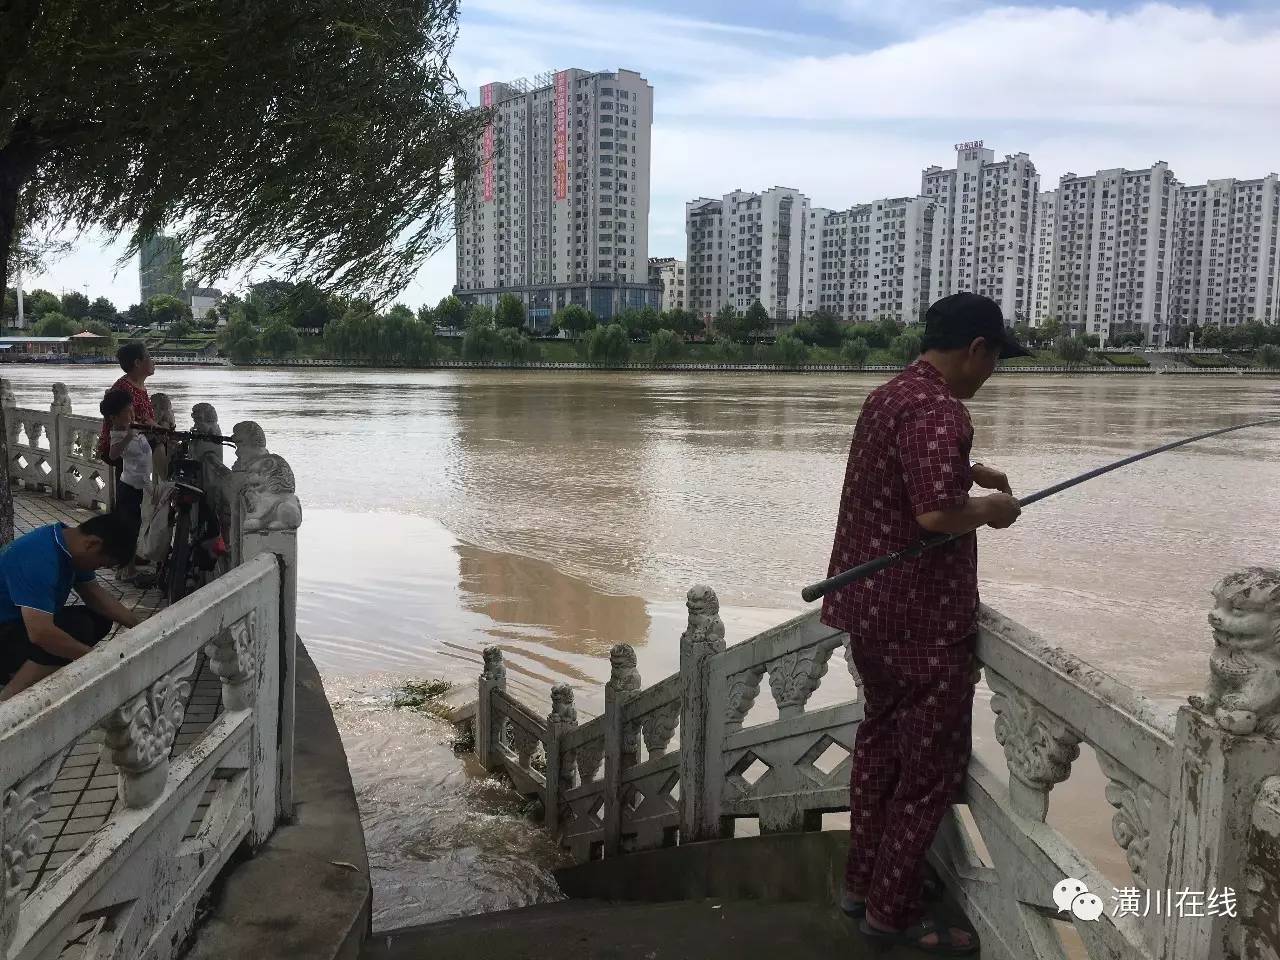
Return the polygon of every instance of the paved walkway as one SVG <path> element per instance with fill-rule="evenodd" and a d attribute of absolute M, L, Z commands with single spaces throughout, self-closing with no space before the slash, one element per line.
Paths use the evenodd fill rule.
<path fill-rule="evenodd" d="M 64 864 L 108 819 L 118 803 L 116 770 L 103 743 L 103 731 L 96 729 L 83 736 L 64 761 L 53 788 L 50 812 L 41 820 L 43 835 L 34 863 L 27 870 L 22 889 L 26 895 Z M 221 712 L 221 686 L 201 655 L 198 659 L 183 724 L 175 741 L 172 756 L 180 756 Z M 56 521 L 75 526 L 92 515 L 87 511 L 37 492 L 14 490 L 16 535 Z M 165 605 L 159 588 L 142 589 L 116 581 L 110 572 L 99 571 L 99 581 L 127 607 L 151 613 Z M 78 926 L 60 956 L 69 960 L 82 960 L 83 943 L 96 927 L 95 922 L 87 921 Z M 217 787 L 212 783 L 193 817 L 186 838 L 192 838 L 200 826 Z"/>

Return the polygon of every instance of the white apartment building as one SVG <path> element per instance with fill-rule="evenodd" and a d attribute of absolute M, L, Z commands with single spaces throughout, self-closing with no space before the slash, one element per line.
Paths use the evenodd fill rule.
<path fill-rule="evenodd" d="M 874 323 L 887 316 L 903 324 L 918 322 L 929 301 L 931 260 L 937 204 L 927 197 L 905 197 L 879 200 L 842 211 L 809 210 L 809 228 L 805 237 L 805 314 L 824 309 L 846 323 Z"/>
<path fill-rule="evenodd" d="M 1109 169 L 1089 176 L 1064 175 L 1060 180 L 1055 208 L 1056 235 L 1051 313 L 1077 333 L 1098 335 L 1105 343 L 1114 333 L 1140 329 L 1152 345 L 1164 345 L 1169 333 L 1169 317 L 1174 288 L 1173 229 L 1177 212 L 1179 184 L 1166 163 L 1158 162 L 1146 170 Z"/>
<path fill-rule="evenodd" d="M 1277 286 L 1280 282 L 1280 193 L 1275 173 L 1259 180 L 1220 179 L 1181 189 L 1176 212 L 1174 290 L 1171 312 L 1173 323 L 1205 326 L 1277 321 Z"/>
<path fill-rule="evenodd" d="M 1036 204 L 1036 218 L 1034 232 L 1032 302 L 1028 321 L 1035 326 L 1039 326 L 1052 317 L 1052 306 L 1054 254 L 1057 237 L 1056 224 L 1057 190 L 1038 193 Z"/>
<path fill-rule="evenodd" d="M 658 309 L 664 313 L 677 309 L 682 310 L 688 309 L 686 262 L 672 257 L 649 259 L 649 282 L 660 289 Z"/>
<path fill-rule="evenodd" d="M 998 301 L 1008 323 L 1030 316 L 1033 281 L 1032 270 L 1035 199 L 1040 181 L 1034 165 L 1025 153 L 1007 155 L 1003 161 L 995 161 L 993 150 L 984 148 L 982 140 L 956 144 L 956 168 L 945 170 L 935 165 L 923 170 L 921 194 L 938 202 L 931 261 L 929 302 L 960 291 L 973 291 Z"/>
<path fill-rule="evenodd" d="M 604 319 L 625 307 L 657 306 L 655 289 L 648 284 L 648 230 L 653 89 L 643 77 L 630 70 L 597 73 L 570 68 L 540 76 L 533 82 L 490 83 L 481 88 L 481 105 L 496 112 L 476 146 L 478 172 L 457 194 L 457 282 L 454 293 L 466 303 L 495 304 L 503 293 L 516 293 L 525 301 L 533 326 L 545 329 L 553 313 L 569 303 L 579 303 Z"/>
<path fill-rule="evenodd" d="M 699 198 L 686 204 L 686 224 L 689 309 L 701 317 L 712 316 L 727 303 L 742 314 L 758 299 L 776 323 L 800 318 L 804 308 L 804 236 L 809 214 L 809 199 L 792 188 L 774 187 L 759 194 L 736 190 L 718 199 Z"/>

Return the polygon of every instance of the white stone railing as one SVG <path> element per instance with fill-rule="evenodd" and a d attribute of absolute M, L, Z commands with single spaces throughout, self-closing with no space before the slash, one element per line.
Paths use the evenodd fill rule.
<path fill-rule="evenodd" d="M 235 425 L 236 462 L 227 469 L 220 444 L 193 442 L 192 453 L 203 465 L 207 493 L 223 518 L 231 557 L 214 580 L 0 706 L 0 959 L 31 960 L 58 956 L 72 930 L 86 957 L 176 959 L 197 918 L 197 905 L 237 851 L 255 851 L 292 810 L 296 637 L 296 530 L 302 520 L 292 472 L 284 459 L 268 452 L 264 432 L 255 422 Z M 24 879 L 42 842 L 40 820 L 50 809 L 50 795 L 68 752 L 99 728 L 118 774 L 117 798 L 105 823 L 88 835 L 67 860 L 33 886 Z M 34 416 L 6 402 L 8 423 L 53 425 L 67 443 L 32 447 L 49 459 L 59 449 L 66 468 L 89 468 L 100 421 L 72 415 L 55 385 L 55 411 Z M 221 682 L 221 711 L 194 743 L 177 753 L 173 749 L 200 654 Z M 194 430 L 221 435 L 212 406 L 196 404 Z M 203 811 L 197 831 L 185 840 L 198 809 Z"/>
<path fill-rule="evenodd" d="M 994 770 L 975 754 L 969 767 L 966 803 L 980 837 L 975 838 L 954 806 L 942 824 L 930 857 L 980 935 L 986 958 L 1065 958 L 1056 923 L 1072 923 L 1089 956 L 1117 960 L 1208 960 L 1280 957 L 1280 572 L 1254 569 L 1226 578 L 1216 587 L 1209 693 L 1177 708 L 1157 703 L 986 607 L 981 611 L 976 654 L 991 690 L 996 737 L 1005 754 L 1004 770 Z M 507 694 L 501 650 L 487 648 L 477 704 L 456 718 L 475 725 L 477 754 L 488 769 L 508 771 L 517 790 L 543 800 L 546 824 L 578 861 L 732 835 L 735 818 L 756 817 L 763 832 L 820 830 L 823 813 L 849 810 L 850 759 L 863 709 L 858 678 L 856 697 L 813 709 L 808 707 L 845 635 L 821 625 L 816 610 L 726 649 L 715 593 L 703 586 L 688 592 L 689 624 L 680 641 L 680 672 L 642 690 L 631 647 L 614 646 L 603 714 L 579 727 L 570 686 L 553 687 L 551 715 L 544 721 Z M 1119 888 L 1045 819 L 1051 790 L 1068 778 L 1083 743 L 1091 747 L 1107 780 L 1105 799 L 1115 809 L 1111 831 L 1129 866 L 1131 878 Z M 1079 880 L 1106 905 L 1097 920 L 1077 919 L 1054 903 L 1054 887 L 1067 877 Z M 777 718 L 743 725 L 767 678 Z M 546 758 L 545 777 L 537 772 L 538 745 Z M 990 866 L 978 855 L 976 839 L 987 849 Z"/>
<path fill-rule="evenodd" d="M 7 384 L 0 388 L 0 399 L 4 406 L 11 480 L 29 489 L 46 490 L 58 499 L 68 499 L 87 509 L 111 509 L 115 502 L 109 467 L 97 458 L 95 450 L 102 422 L 99 418 L 72 415 L 65 385 L 53 384 L 54 399 L 49 412 L 17 407 Z"/>
<path fill-rule="evenodd" d="M 57 956 L 75 929 L 90 920 L 95 924 L 89 955 L 114 958 L 173 957 L 195 920 L 197 902 L 242 843 L 260 844 L 270 835 L 277 818 L 279 777 L 281 565 L 277 557 L 265 553 L 79 659 L 22 695 L 0 705 L 0 764 L 3 918 L 0 922 L 0 954 L 11 960 Z M 118 771 L 118 798 L 106 822 L 64 863 L 23 898 L 23 877 L 41 841 L 40 818 L 49 810 L 51 790 L 63 760 L 81 737 L 100 725 L 106 732 L 106 747 Z M 223 712 L 189 750 L 170 759 L 198 654 L 203 650 L 222 685 Z M 183 840 L 197 807 L 211 787 L 214 796 L 193 839 Z"/>

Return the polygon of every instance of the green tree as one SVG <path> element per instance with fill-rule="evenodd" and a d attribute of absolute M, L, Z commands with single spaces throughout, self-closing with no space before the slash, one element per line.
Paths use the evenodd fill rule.
<path fill-rule="evenodd" d="M 430 328 L 434 331 L 435 323 L 435 312 L 433 308 L 428 305 L 424 304 L 418 308 L 415 315 L 418 322 Z"/>
<path fill-rule="evenodd" d="M 492 324 L 477 324 L 473 322 L 463 337 L 462 346 L 462 356 L 464 360 L 473 361 L 490 361 L 497 355 L 499 347 L 497 328 Z"/>
<path fill-rule="evenodd" d="M 61 299 L 61 312 L 74 320 L 83 321 L 89 317 L 90 301 L 84 293 L 72 291 L 63 295 Z"/>
<path fill-rule="evenodd" d="M 660 328 L 670 329 L 684 337 L 699 337 L 705 335 L 706 331 L 704 322 L 691 311 L 677 308 L 670 311 L 663 315 L 660 322 Z"/>
<path fill-rule="evenodd" d="M 1120 333 L 1111 338 L 1112 345 L 1116 347 L 1123 348 L 1142 346 L 1145 342 L 1145 337 L 1143 333 L 1136 331 L 1129 331 Z"/>
<path fill-rule="evenodd" d="M 684 343 L 679 334 L 669 329 L 660 329 L 651 336 L 650 341 L 649 355 L 650 363 L 656 366 L 675 362 L 680 359 L 684 351 Z"/>
<path fill-rule="evenodd" d="M 279 359 L 296 353 L 299 345 L 299 337 L 296 329 L 281 319 L 277 318 L 271 321 L 263 331 L 260 340 L 261 347 L 274 358 Z"/>
<path fill-rule="evenodd" d="M 487 305 L 481 304 L 477 304 L 470 309 L 468 313 L 467 323 L 468 327 L 485 326 L 493 326 L 495 322 L 495 317 L 493 309 Z"/>
<path fill-rule="evenodd" d="M 479 157 L 473 146 L 490 113 L 469 109 L 448 64 L 459 5 L 428 0 L 298 0 L 292 3 L 138 3 L 131 0 L 21 0 L 0 5 L 3 66 L 0 70 L 0 291 L 6 289 L 18 225 L 46 222 L 128 236 L 130 254 L 165 225 L 175 225 L 193 277 L 225 276 L 243 264 L 274 260 L 287 274 L 384 295 L 403 288 L 424 260 L 451 240 L 456 185 L 464 194 Z M 12 538 L 12 507 L 3 416 L 0 411 L 0 545 Z M 181 131 L 182 149 L 175 149 L 174 131 Z"/>
<path fill-rule="evenodd" d="M 885 349 L 897 337 L 899 330 L 895 323 L 891 336 L 886 339 L 881 325 L 877 324 L 860 323 L 849 326 L 843 330 L 844 338 L 848 340 L 858 338 L 863 339 L 872 349 Z"/>
<path fill-rule="evenodd" d="M 1058 340 L 1062 332 L 1062 325 L 1060 319 L 1051 317 L 1044 320 L 1037 329 L 1039 342 L 1046 343 L 1052 343 Z"/>
<path fill-rule="evenodd" d="M 1257 366 L 1267 369 L 1275 369 L 1280 368 L 1280 347 L 1272 344 L 1265 344 L 1256 351 L 1254 355 L 1254 361 Z"/>
<path fill-rule="evenodd" d="M 772 322 L 767 311 L 760 301 L 756 299 L 748 309 L 742 319 L 741 328 L 741 333 L 744 338 L 758 337 L 769 331 Z"/>
<path fill-rule="evenodd" d="M 1064 337 L 1059 340 L 1056 346 L 1055 351 L 1063 363 L 1068 366 L 1076 366 L 1085 362 L 1089 356 L 1089 350 L 1083 338 L 1077 337 Z"/>
<path fill-rule="evenodd" d="M 905 364 L 912 363 L 921 353 L 921 338 L 916 332 L 904 331 L 895 337 L 890 346 L 894 358 Z"/>
<path fill-rule="evenodd" d="M 449 329 L 461 329 L 466 325 L 467 317 L 467 308 L 456 296 L 448 295 L 441 299 L 435 310 L 435 322 L 438 327 Z"/>
<path fill-rule="evenodd" d="M 147 313 L 151 324 L 166 327 L 179 320 L 192 321 L 191 307 L 175 297 L 164 295 L 160 295 L 150 298 L 146 304 Z"/>
<path fill-rule="evenodd" d="M 24 315 L 29 323 L 36 321 L 45 314 L 51 312 L 62 313 L 61 302 L 57 296 L 43 289 L 37 289 L 29 293 L 24 294 Z"/>
<path fill-rule="evenodd" d="M 581 305 L 577 304 L 568 304 L 555 314 L 554 325 L 574 337 L 580 337 L 589 330 L 596 326 L 598 321 L 594 314 Z"/>
<path fill-rule="evenodd" d="M 720 338 L 715 341 L 712 351 L 713 356 L 718 362 L 731 364 L 741 362 L 743 355 L 742 347 L 736 342 L 729 338 Z"/>
<path fill-rule="evenodd" d="M 65 337 L 73 335 L 82 329 L 81 325 L 61 312 L 52 311 L 44 314 L 32 329 L 35 336 L 50 337 Z"/>
<path fill-rule="evenodd" d="M 803 365 L 809 361 L 810 348 L 798 338 L 788 333 L 784 333 L 777 338 L 772 350 L 772 357 L 774 362 L 786 367 L 795 368 Z"/>
<path fill-rule="evenodd" d="M 170 323 L 167 330 L 167 339 L 176 340 L 180 340 L 190 336 L 194 330 L 194 324 L 190 321 L 180 318 Z"/>
<path fill-rule="evenodd" d="M 418 319 L 407 328 L 402 357 L 405 363 L 415 367 L 427 366 L 436 362 L 441 356 L 441 346 L 435 335 L 433 323 Z"/>
<path fill-rule="evenodd" d="M 812 330 L 813 343 L 818 346 L 831 348 L 839 346 L 843 338 L 843 330 L 839 321 L 835 314 L 828 310 L 819 310 L 814 313 L 809 322 Z"/>
<path fill-rule="evenodd" d="M 495 345 L 496 358 L 507 362 L 518 363 L 523 363 L 537 358 L 538 350 L 536 345 L 524 333 L 517 329 L 508 327 L 497 329 L 497 337 Z"/>
<path fill-rule="evenodd" d="M 720 338 L 736 341 L 741 340 L 742 334 L 740 319 L 732 304 L 725 303 L 714 316 L 713 327 Z"/>
<path fill-rule="evenodd" d="M 234 363 L 243 363 L 255 358 L 260 345 L 257 331 L 247 319 L 239 318 L 230 321 L 223 331 L 219 341 L 223 351 Z"/>
<path fill-rule="evenodd" d="M 87 315 L 90 321 L 106 325 L 108 328 L 119 321 L 119 314 L 111 301 L 104 297 L 98 297 L 91 304 Z"/>
<path fill-rule="evenodd" d="M 1100 337 L 1096 334 L 1088 334 L 1082 338 L 1086 346 L 1090 349 L 1098 349 L 1100 345 Z"/>
<path fill-rule="evenodd" d="M 321 330 L 329 323 L 339 318 L 344 313 L 344 305 L 340 298 L 324 290 L 313 282 L 303 281 L 294 285 L 272 313 L 293 327 L 299 329 Z"/>
<path fill-rule="evenodd" d="M 882 344 L 891 348 L 894 341 L 898 338 L 902 331 L 902 326 L 894 317 L 887 315 L 883 315 L 878 323 L 879 337 Z"/>
<path fill-rule="evenodd" d="M 495 322 L 500 327 L 517 330 L 522 329 L 525 325 L 527 317 L 525 305 L 519 296 L 508 293 L 500 296 L 495 313 Z"/>
<path fill-rule="evenodd" d="M 627 333 L 621 325 L 615 323 L 604 326 L 598 326 L 589 331 L 585 339 L 587 358 L 589 362 L 610 366 L 621 365 L 629 360 L 631 351 L 631 342 Z"/>
<path fill-rule="evenodd" d="M 844 360 L 854 366 L 865 366 L 871 352 L 869 346 L 864 339 L 857 337 L 844 342 L 841 353 Z"/>
<path fill-rule="evenodd" d="M 145 304 L 132 304 L 121 316 L 121 320 L 130 327 L 141 327 L 150 325 L 150 317 Z"/>

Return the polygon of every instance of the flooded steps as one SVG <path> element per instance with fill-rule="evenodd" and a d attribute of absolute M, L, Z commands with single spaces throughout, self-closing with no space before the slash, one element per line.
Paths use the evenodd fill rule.
<path fill-rule="evenodd" d="M 560 960 L 698 960 L 723 956 L 741 960 L 829 960 L 833 957 L 854 960 L 918 955 L 907 951 L 875 952 L 864 942 L 853 922 L 833 907 L 819 904 L 705 900 L 658 903 L 613 903 L 596 900 L 567 901 L 457 919 L 373 936 L 361 955 L 362 960 Z"/>

